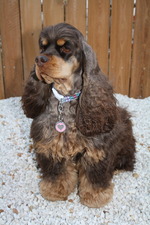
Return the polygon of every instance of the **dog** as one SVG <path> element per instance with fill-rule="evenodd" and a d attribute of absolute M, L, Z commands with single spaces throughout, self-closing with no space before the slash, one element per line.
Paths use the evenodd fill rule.
<path fill-rule="evenodd" d="M 116 170 L 120 170 L 133 171 L 135 162 L 135 139 L 133 135 L 131 117 L 127 110 L 118 106 L 113 89 L 106 77 L 102 72 L 98 64 L 95 53 L 92 49 L 86 42 L 81 32 L 71 25 L 64 23 L 60 23 L 55 25 L 44 28 L 41 32 L 39 40 L 40 55 L 35 58 L 35 64 L 26 83 L 22 97 L 22 107 L 26 116 L 33 119 L 31 127 L 31 133 L 37 161 L 42 175 L 42 179 L 39 184 L 40 192 L 43 197 L 50 201 L 67 200 L 67 198 L 74 190 L 77 186 L 81 203 L 89 207 L 97 208 L 105 206 L 112 198 L 114 186 L 112 182 L 113 175 Z"/>

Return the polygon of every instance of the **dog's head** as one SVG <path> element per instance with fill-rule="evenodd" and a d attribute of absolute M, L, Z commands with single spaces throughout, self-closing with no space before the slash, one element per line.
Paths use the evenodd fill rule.
<path fill-rule="evenodd" d="M 80 31 L 68 24 L 62 23 L 53 26 L 47 27 L 41 32 L 39 41 L 40 51 L 41 49 L 40 55 L 36 57 L 35 61 L 36 69 L 36 74 L 39 80 L 42 80 L 48 84 L 54 83 L 55 88 L 63 94 L 68 94 L 70 90 L 74 89 L 74 85 L 75 81 L 79 75 L 82 68 L 83 54 L 82 47 L 82 43 L 84 38 Z"/>
<path fill-rule="evenodd" d="M 113 95 L 113 90 L 106 78 L 102 73 L 100 69 L 94 52 L 90 46 L 86 42 L 81 32 L 74 27 L 65 23 L 61 23 L 56 25 L 45 28 L 41 33 L 40 37 L 39 42 L 41 53 L 35 60 L 36 64 L 35 68 L 37 77 L 41 80 L 48 84 L 53 84 L 56 89 L 63 95 L 73 94 L 77 91 L 82 91 L 78 103 L 77 107 L 76 120 L 76 124 L 78 128 L 83 134 L 88 135 L 92 135 L 101 132 L 107 132 L 113 128 L 114 124 L 115 119 L 116 121 L 116 101 Z"/>

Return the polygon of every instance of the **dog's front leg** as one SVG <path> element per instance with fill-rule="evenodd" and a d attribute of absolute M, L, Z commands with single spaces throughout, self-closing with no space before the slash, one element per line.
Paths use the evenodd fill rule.
<path fill-rule="evenodd" d="M 51 201 L 66 200 L 68 196 L 74 189 L 77 183 L 77 170 L 75 169 L 75 165 L 71 162 L 64 159 L 59 160 L 54 159 L 50 156 L 48 157 L 44 154 L 38 153 L 37 156 L 37 160 L 41 169 L 42 175 L 43 173 L 43 178 L 39 185 L 41 194 L 44 198 Z"/>
<path fill-rule="evenodd" d="M 99 150 L 98 150 L 93 153 L 92 154 L 87 152 L 83 157 L 80 162 L 79 169 L 79 194 L 81 203 L 89 207 L 96 208 L 102 207 L 108 203 L 112 198 L 113 192 L 113 186 L 115 186 L 111 183 L 112 175 L 112 171 L 107 159 L 103 157 L 104 153 Z"/>

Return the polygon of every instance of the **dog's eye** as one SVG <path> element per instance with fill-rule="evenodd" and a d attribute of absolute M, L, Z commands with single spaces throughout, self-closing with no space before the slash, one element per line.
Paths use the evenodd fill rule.
<path fill-rule="evenodd" d="M 63 46 L 64 47 L 60 48 L 60 52 L 66 53 L 70 53 L 71 51 L 72 50 L 68 48 Z"/>

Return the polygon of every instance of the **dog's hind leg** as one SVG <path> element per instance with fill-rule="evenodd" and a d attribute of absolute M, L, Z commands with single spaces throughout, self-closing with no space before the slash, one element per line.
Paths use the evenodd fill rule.
<path fill-rule="evenodd" d="M 133 143 L 133 147 L 132 145 L 129 149 L 129 145 L 126 149 L 126 146 L 118 153 L 115 159 L 114 166 L 114 170 L 120 170 L 133 171 L 135 162 L 135 148 Z"/>

